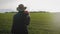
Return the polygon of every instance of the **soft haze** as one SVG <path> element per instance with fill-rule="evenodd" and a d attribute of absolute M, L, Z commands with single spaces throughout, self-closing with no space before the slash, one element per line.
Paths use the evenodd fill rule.
<path fill-rule="evenodd" d="M 28 7 L 27 10 L 30 11 L 43 11 L 56 12 L 60 12 L 60 0 L 0 0 L 0 9 L 9 9 L 16 10 L 16 8 L 19 4 L 23 4 Z"/>

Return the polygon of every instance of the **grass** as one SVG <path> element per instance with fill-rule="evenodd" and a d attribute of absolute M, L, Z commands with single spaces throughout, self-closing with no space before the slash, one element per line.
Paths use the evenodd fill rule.
<path fill-rule="evenodd" d="M 29 34 L 60 34 L 58 31 L 54 30 L 54 26 L 52 24 L 52 14 L 50 13 L 30 13 L 31 21 L 30 20 L 30 25 L 28 26 Z M 0 16 L 0 34 L 9 34 L 10 33 L 13 20 L 13 15 L 16 13 L 1 13 Z"/>

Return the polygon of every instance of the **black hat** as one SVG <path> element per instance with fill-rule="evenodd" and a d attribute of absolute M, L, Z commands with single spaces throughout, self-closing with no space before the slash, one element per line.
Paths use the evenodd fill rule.
<path fill-rule="evenodd" d="M 19 4 L 18 7 L 23 6 L 26 10 L 27 6 L 26 8 L 23 4 Z"/>

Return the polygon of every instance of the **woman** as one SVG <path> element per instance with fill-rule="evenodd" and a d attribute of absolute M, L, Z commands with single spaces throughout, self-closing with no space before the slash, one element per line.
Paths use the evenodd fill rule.
<path fill-rule="evenodd" d="M 12 32 L 11 30 L 12 34 L 28 34 L 27 26 L 29 25 L 30 21 L 30 17 L 28 11 L 25 11 L 26 7 L 25 8 L 23 4 L 20 4 L 17 8 L 17 9 L 19 12 L 18 13 L 14 15 L 13 20 Z"/>

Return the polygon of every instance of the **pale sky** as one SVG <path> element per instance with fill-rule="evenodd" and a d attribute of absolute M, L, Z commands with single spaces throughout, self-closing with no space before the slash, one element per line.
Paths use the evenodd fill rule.
<path fill-rule="evenodd" d="M 16 7 L 20 4 L 25 4 L 23 5 L 27 6 L 27 10 L 30 11 L 43 11 L 56 12 L 60 12 L 60 0 L 0 0 L 0 9 L 11 9 L 16 10 Z"/>

